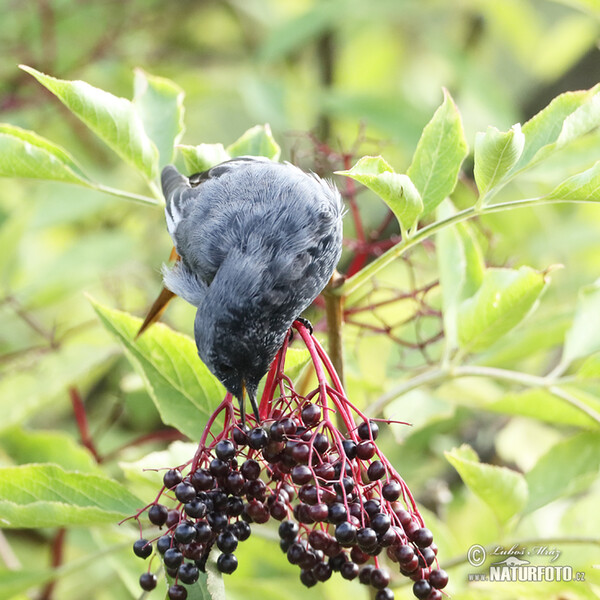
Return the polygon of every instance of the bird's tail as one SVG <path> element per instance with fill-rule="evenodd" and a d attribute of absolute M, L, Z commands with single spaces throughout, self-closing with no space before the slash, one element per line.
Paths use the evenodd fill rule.
<path fill-rule="evenodd" d="M 161 176 L 161 185 L 164 196 L 167 201 L 178 191 L 185 189 L 190 189 L 190 186 L 188 178 L 178 172 L 176 168 L 172 165 L 168 165 L 164 167 Z"/>
<path fill-rule="evenodd" d="M 163 192 L 166 202 L 165 211 L 168 230 L 176 246 L 175 233 L 178 224 L 185 215 L 187 206 L 189 202 L 192 188 L 187 177 L 178 172 L 174 166 L 168 165 L 163 169 L 161 177 L 161 183 Z"/>

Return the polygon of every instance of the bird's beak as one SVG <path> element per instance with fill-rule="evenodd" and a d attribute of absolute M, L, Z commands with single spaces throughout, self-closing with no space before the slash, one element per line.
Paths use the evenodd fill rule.
<path fill-rule="evenodd" d="M 241 393 L 238 399 L 240 410 L 242 424 L 246 425 L 245 424 L 246 417 L 245 408 L 245 398 L 247 390 L 246 384 L 245 380 L 242 380 L 242 388 Z M 260 421 L 258 407 L 256 401 L 256 393 L 248 391 L 248 395 L 252 406 L 254 416 L 255 416 L 257 424 L 260 424 Z"/>
<path fill-rule="evenodd" d="M 154 323 L 158 321 L 164 312 L 168 304 L 176 294 L 164 287 L 163 288 L 147 314 L 141 326 L 136 335 L 136 339 L 147 329 Z M 175 248 L 173 248 L 170 255 L 170 261 L 174 261 L 181 260 Z"/>

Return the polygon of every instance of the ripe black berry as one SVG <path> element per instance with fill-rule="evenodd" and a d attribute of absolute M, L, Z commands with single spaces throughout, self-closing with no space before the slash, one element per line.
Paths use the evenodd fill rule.
<path fill-rule="evenodd" d="M 207 515 L 207 519 L 210 526 L 213 531 L 217 532 L 221 531 L 226 527 L 228 520 L 225 514 L 216 512 L 212 512 Z"/>
<path fill-rule="evenodd" d="M 171 568 L 178 568 L 183 561 L 183 556 L 181 552 L 175 548 L 169 548 L 164 554 L 163 559 L 165 566 Z"/>
<path fill-rule="evenodd" d="M 328 450 L 329 446 L 329 440 L 326 434 L 321 433 L 317 433 L 314 437 L 313 442 L 313 446 L 316 451 L 320 454 L 324 454 Z"/>
<path fill-rule="evenodd" d="M 433 535 L 429 529 L 425 528 L 419 528 L 410 536 L 412 541 L 420 548 L 425 548 L 429 546 L 433 541 Z"/>
<path fill-rule="evenodd" d="M 394 594 L 392 590 L 388 588 L 384 588 L 384 589 L 378 591 L 375 596 L 375 600 L 394 600 Z"/>
<path fill-rule="evenodd" d="M 416 556 L 412 547 L 408 545 L 402 545 L 394 552 L 399 562 L 403 564 L 408 563 Z"/>
<path fill-rule="evenodd" d="M 239 521 L 233 525 L 232 531 L 235 535 L 239 541 L 246 541 L 250 537 L 251 533 L 251 528 L 249 524 L 243 521 Z"/>
<path fill-rule="evenodd" d="M 348 560 L 348 556 L 343 552 L 333 556 L 329 560 L 329 564 L 334 571 L 339 571 L 342 567 Z"/>
<path fill-rule="evenodd" d="M 295 542 L 290 545 L 287 551 L 287 555 L 288 561 L 292 564 L 299 564 L 305 556 L 306 552 L 304 546 L 298 542 Z"/>
<path fill-rule="evenodd" d="M 238 446 L 243 446 L 247 445 L 248 441 L 247 435 L 249 431 L 249 427 L 246 425 L 237 424 L 233 429 L 233 438 L 235 442 Z"/>
<path fill-rule="evenodd" d="M 328 563 L 320 562 L 313 568 L 313 572 L 317 579 L 317 580 L 322 582 L 326 581 L 331 577 L 332 573 L 332 568 Z"/>
<path fill-rule="evenodd" d="M 230 467 L 228 463 L 218 458 L 214 458 L 210 463 L 209 468 L 211 474 L 215 477 L 223 477 L 227 475 L 230 471 Z"/>
<path fill-rule="evenodd" d="M 268 434 L 266 430 L 260 427 L 255 427 L 257 428 L 252 429 L 248 435 L 248 443 L 250 447 L 256 450 L 264 448 L 267 444 L 269 440 Z"/>
<path fill-rule="evenodd" d="M 234 494 L 239 494 L 242 492 L 246 480 L 240 471 L 232 471 L 227 474 L 225 482 L 225 487 L 229 493 Z"/>
<path fill-rule="evenodd" d="M 309 403 L 302 409 L 301 414 L 302 420 L 304 424 L 308 426 L 315 425 L 321 421 L 321 408 L 315 404 Z"/>
<path fill-rule="evenodd" d="M 191 502 L 187 503 L 184 507 L 185 512 L 189 517 L 194 518 L 203 518 L 206 514 L 207 510 L 206 505 L 202 502 L 198 500 L 192 500 Z"/>
<path fill-rule="evenodd" d="M 374 443 L 369 441 L 363 441 L 356 446 L 356 455 L 358 459 L 364 460 L 368 460 L 374 456 L 376 451 L 376 447 Z"/>
<path fill-rule="evenodd" d="M 221 573 L 230 574 L 234 572 L 238 565 L 237 557 L 233 554 L 221 554 L 217 560 L 217 568 Z"/>
<path fill-rule="evenodd" d="M 235 496 L 228 498 L 226 510 L 227 515 L 235 517 L 241 515 L 243 511 L 244 505 L 243 500 L 238 497 Z"/>
<path fill-rule="evenodd" d="M 171 469 L 164 474 L 163 481 L 164 484 L 167 489 L 171 489 L 173 488 L 182 481 L 182 476 L 179 470 Z"/>
<path fill-rule="evenodd" d="M 187 522 L 181 522 L 175 529 L 174 533 L 174 537 L 176 541 L 182 544 L 188 544 L 192 542 L 196 537 L 196 528 L 191 523 Z"/>
<path fill-rule="evenodd" d="M 247 459 L 241 466 L 240 471 L 244 478 L 248 480 L 256 480 L 260 475 L 261 469 L 260 465 L 256 460 L 252 459 Z"/>
<path fill-rule="evenodd" d="M 413 588 L 413 594 L 421 600 L 425 600 L 429 595 L 432 589 L 431 586 L 427 580 L 422 579 L 414 583 Z"/>
<path fill-rule="evenodd" d="M 377 568 L 372 571 L 371 576 L 371 585 L 375 588 L 379 590 L 386 588 L 390 582 L 390 577 L 389 573 L 385 570 Z"/>
<path fill-rule="evenodd" d="M 377 544 L 377 534 L 372 528 L 368 527 L 366 528 L 362 528 L 357 531 L 357 541 L 359 545 L 362 550 L 367 551 L 374 548 Z"/>
<path fill-rule="evenodd" d="M 152 553 L 152 545 L 146 539 L 142 538 L 137 540 L 133 545 L 133 550 L 135 555 L 143 559 L 148 558 Z"/>
<path fill-rule="evenodd" d="M 418 554 L 419 564 L 422 568 L 424 568 L 432 564 L 435 559 L 435 553 L 428 547 L 419 550 Z"/>
<path fill-rule="evenodd" d="M 392 480 L 382 486 L 382 496 L 387 500 L 391 502 L 395 501 L 400 497 L 401 491 L 401 487 L 400 483 L 395 480 Z"/>
<path fill-rule="evenodd" d="M 385 473 L 386 469 L 382 462 L 377 460 L 372 463 L 368 468 L 367 475 L 370 481 L 375 481 L 383 477 Z"/>
<path fill-rule="evenodd" d="M 345 455 L 350 459 L 354 459 L 357 454 L 357 445 L 354 441 L 350 440 L 343 440 L 342 444 L 344 451 Z"/>
<path fill-rule="evenodd" d="M 157 549 L 160 554 L 164 554 L 171 546 L 172 538 L 168 535 L 166 535 L 161 537 L 157 540 L 156 545 Z"/>
<path fill-rule="evenodd" d="M 317 578 L 314 573 L 310 570 L 306 569 L 302 569 L 300 572 L 300 579 L 303 585 L 308 588 L 313 587 L 318 582 Z"/>
<path fill-rule="evenodd" d="M 379 513 L 372 517 L 370 525 L 373 530 L 378 534 L 383 534 L 389 529 L 391 525 L 391 521 L 389 516 L 383 513 Z"/>
<path fill-rule="evenodd" d="M 181 582 L 185 584 L 191 584 L 195 583 L 198 579 L 199 575 L 199 568 L 192 563 L 183 563 L 178 570 L 178 577 Z"/>
<path fill-rule="evenodd" d="M 360 569 L 359 574 L 359 582 L 365 585 L 369 585 L 371 578 L 371 574 L 375 567 L 372 565 L 365 565 Z"/>
<path fill-rule="evenodd" d="M 238 545 L 238 540 L 234 533 L 230 531 L 222 531 L 217 538 L 217 546 L 222 552 L 226 553 L 230 553 L 234 552 Z"/>
<path fill-rule="evenodd" d="M 169 587 L 168 592 L 168 596 L 170 600 L 186 600 L 188 593 L 185 587 L 177 584 L 176 584 Z"/>
<path fill-rule="evenodd" d="M 214 479 L 208 471 L 204 469 L 199 469 L 190 475 L 190 481 L 191 483 L 197 491 L 204 491 L 212 489 L 214 485 Z"/>
<path fill-rule="evenodd" d="M 336 502 L 330 505 L 328 511 L 328 519 L 330 523 L 335 524 L 339 524 L 347 520 L 347 510 L 344 504 Z"/>
<path fill-rule="evenodd" d="M 167 519 L 168 514 L 168 510 L 164 505 L 156 504 L 151 506 L 148 512 L 148 518 L 151 523 L 155 525 L 160 526 L 164 525 Z"/>
<path fill-rule="evenodd" d="M 341 566 L 340 571 L 343 578 L 347 580 L 352 580 L 356 578 L 359 572 L 359 567 L 356 563 L 352 562 L 347 562 Z"/>
<path fill-rule="evenodd" d="M 448 574 L 442 569 L 435 569 L 430 572 L 429 578 L 429 582 L 432 587 L 439 589 L 443 589 L 447 585 L 448 581 Z"/>
<path fill-rule="evenodd" d="M 347 522 L 343 522 L 336 526 L 335 533 L 335 537 L 338 542 L 343 546 L 347 547 L 351 546 L 356 543 L 357 539 L 357 535 L 356 528 L 351 523 Z"/>
<path fill-rule="evenodd" d="M 359 437 L 363 440 L 374 440 L 378 438 L 379 428 L 376 422 L 372 421 L 364 422 L 360 424 L 357 429 L 357 433 Z"/>
<path fill-rule="evenodd" d="M 229 440 L 220 440 L 215 447 L 215 451 L 216 455 L 220 460 L 225 461 L 229 461 L 234 458 L 236 451 L 234 444 Z"/>
<path fill-rule="evenodd" d="M 291 477 L 293 482 L 299 485 L 305 484 L 311 481 L 313 477 L 313 473 L 311 469 L 306 465 L 296 465 L 291 472 Z"/>
<path fill-rule="evenodd" d="M 283 521 L 279 526 L 278 532 L 280 538 L 285 539 L 295 539 L 299 531 L 299 527 L 297 523 L 293 521 Z"/>
<path fill-rule="evenodd" d="M 139 581 L 140 587 L 145 591 L 151 591 L 156 587 L 157 583 L 157 579 L 155 574 L 149 573 L 144 573 L 140 576 Z"/>
<path fill-rule="evenodd" d="M 175 495 L 180 502 L 185 503 L 189 502 L 195 499 L 196 495 L 196 490 L 193 485 L 185 482 L 180 482 L 175 489 Z"/>

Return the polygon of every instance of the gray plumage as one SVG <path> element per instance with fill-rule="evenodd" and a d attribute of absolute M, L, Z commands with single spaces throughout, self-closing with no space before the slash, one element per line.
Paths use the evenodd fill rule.
<path fill-rule="evenodd" d="M 162 186 L 165 197 L 167 226 L 181 260 L 171 269 L 163 268 L 165 286 L 197 307 L 194 332 L 200 358 L 229 391 L 239 399 L 244 419 L 243 386 L 247 389 L 257 420 L 256 391 L 259 381 L 266 373 L 292 323 L 313 301 L 329 281 L 341 254 L 343 206 L 340 195 L 333 185 L 288 163 L 276 163 L 264 158 L 240 157 L 218 165 L 204 172 L 186 178 L 170 165 L 162 171 Z"/>

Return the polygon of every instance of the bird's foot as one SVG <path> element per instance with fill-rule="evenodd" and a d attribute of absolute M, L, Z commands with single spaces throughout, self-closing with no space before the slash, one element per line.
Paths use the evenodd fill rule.
<path fill-rule="evenodd" d="M 297 317 L 294 322 L 297 322 L 304 326 L 309 331 L 310 335 L 312 335 L 314 330 L 313 326 L 309 320 L 303 317 Z M 290 337 L 289 339 L 290 343 L 293 341 L 294 333 L 293 327 L 291 328 L 290 329 Z"/>

